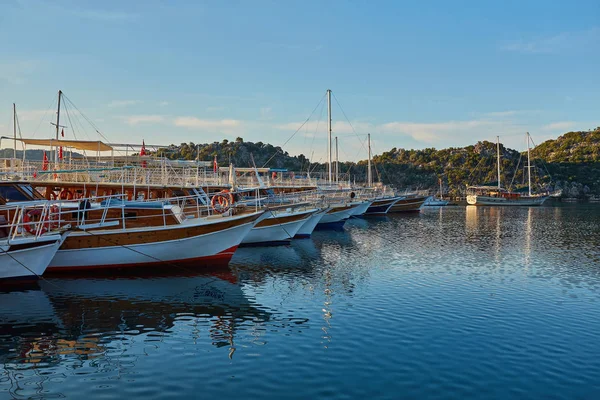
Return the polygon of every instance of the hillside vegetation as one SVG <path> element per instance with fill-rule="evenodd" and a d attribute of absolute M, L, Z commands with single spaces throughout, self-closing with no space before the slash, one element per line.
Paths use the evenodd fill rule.
<path fill-rule="evenodd" d="M 438 179 L 442 180 L 446 193 L 453 195 L 463 195 L 467 185 L 491 184 L 497 181 L 496 143 L 484 141 L 460 148 L 408 150 L 396 147 L 373 158 L 375 179 L 400 188 L 424 189 L 438 187 Z M 584 197 L 590 195 L 600 195 L 600 127 L 593 130 L 567 133 L 557 138 L 540 144 L 532 150 L 532 173 L 535 190 L 548 190 L 561 189 L 565 197 Z M 305 155 L 291 156 L 282 148 L 260 142 L 246 142 L 239 137 L 234 141 L 225 140 L 206 144 L 185 143 L 158 150 L 159 155 L 172 159 L 178 159 L 212 161 L 216 155 L 219 166 L 227 166 L 230 162 L 239 167 L 265 166 L 299 172 L 311 171 L 312 175 L 326 171 L 326 164 L 311 163 Z M 526 154 L 501 146 L 501 180 L 503 186 L 518 189 L 526 187 Z M 355 163 L 340 163 L 340 172 L 349 174 L 350 178 L 358 182 L 367 180 L 367 160 Z M 29 150 L 27 157 L 33 159 L 42 159 L 42 150 Z M 12 157 L 12 149 L 0 150 L 0 158 Z"/>

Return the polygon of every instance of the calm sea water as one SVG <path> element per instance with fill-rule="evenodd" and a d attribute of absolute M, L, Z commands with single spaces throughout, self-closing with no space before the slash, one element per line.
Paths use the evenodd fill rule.
<path fill-rule="evenodd" d="M 193 398 L 390 398 L 563 398 L 600 399 L 600 206 L 529 208 L 480 208 L 448 207 L 416 214 L 350 221 L 343 232 L 317 232 L 312 239 L 295 241 L 292 246 L 240 249 L 228 270 L 196 274 L 181 270 L 176 275 L 135 277 L 50 278 L 35 285 L 0 292 L 0 398 L 170 399 Z"/>

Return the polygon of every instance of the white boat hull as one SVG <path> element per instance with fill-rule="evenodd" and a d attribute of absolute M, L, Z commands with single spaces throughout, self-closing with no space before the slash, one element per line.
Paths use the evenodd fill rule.
<path fill-rule="evenodd" d="M 299 229 L 295 236 L 297 238 L 305 238 L 310 237 L 312 233 L 321 220 L 323 216 L 324 216 L 328 209 L 326 209 L 316 212 L 310 217 L 306 221 Z"/>
<path fill-rule="evenodd" d="M 35 247 L 26 248 L 21 250 L 9 250 L 9 246 L 2 245 L 0 252 L 0 279 L 25 278 L 35 278 L 42 275 L 55 255 L 61 243 L 60 236 L 58 236 L 50 241 L 44 241 Z"/>
<path fill-rule="evenodd" d="M 212 224 L 183 224 L 176 226 L 157 227 L 152 229 L 155 238 L 152 242 L 122 245 L 118 244 L 122 240 L 119 236 L 126 232 L 133 235 L 140 234 L 149 229 L 136 229 L 82 232 L 72 233 L 68 240 L 76 239 L 85 244 L 79 248 L 65 249 L 64 245 L 59 249 L 48 267 L 48 271 L 56 272 L 72 270 L 79 270 L 115 267 L 131 267 L 176 264 L 185 263 L 195 265 L 217 264 L 229 261 L 240 243 L 256 223 L 256 213 L 232 219 L 238 221 L 238 225 L 206 233 L 183 237 L 172 240 L 158 240 L 161 236 L 166 237 L 166 232 L 185 233 L 186 231 L 176 232 L 180 229 L 199 229 L 208 227 Z M 102 246 L 85 245 L 92 242 Z M 215 220 L 216 223 L 226 222 Z"/>
<path fill-rule="evenodd" d="M 267 224 L 269 219 L 279 219 L 284 222 L 262 226 L 258 224 L 246 235 L 242 241 L 242 245 L 275 244 L 281 244 L 289 242 L 297 233 L 305 222 L 314 214 L 315 210 L 310 210 L 294 213 L 278 214 L 265 218 L 262 222 Z M 289 217 L 295 218 L 289 222 L 285 220 Z"/>
<path fill-rule="evenodd" d="M 353 208 L 351 213 L 350 216 L 359 216 L 365 214 L 366 212 L 373 202 L 371 201 L 363 201 L 361 202 L 357 202 L 357 207 Z"/>
<path fill-rule="evenodd" d="M 548 196 L 525 197 L 514 199 L 510 199 L 502 197 L 498 197 L 475 195 L 467 195 L 467 202 L 469 205 L 486 206 L 538 206 L 543 204 L 548 198 Z"/>
<path fill-rule="evenodd" d="M 448 205 L 449 201 L 436 198 L 437 197 L 429 197 L 423 204 L 423 206 L 428 207 L 435 207 L 444 206 Z"/>
<path fill-rule="evenodd" d="M 353 213 L 358 204 L 354 205 L 332 205 L 331 209 L 325 213 L 317 225 L 317 229 L 333 227 L 335 228 L 342 227 L 347 219 L 348 220 Z"/>

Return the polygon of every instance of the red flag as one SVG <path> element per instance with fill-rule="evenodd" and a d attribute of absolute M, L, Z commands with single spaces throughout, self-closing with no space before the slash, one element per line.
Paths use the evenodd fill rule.
<path fill-rule="evenodd" d="M 48 170 L 48 158 L 46 153 L 44 150 L 43 155 L 43 159 L 42 170 L 44 171 Z"/>
<path fill-rule="evenodd" d="M 144 139 L 142 145 L 140 152 L 140 156 L 146 156 L 146 152 Z M 142 161 L 141 166 L 142 164 L 142 168 L 147 168 L 147 164 L 146 161 Z"/>
<path fill-rule="evenodd" d="M 61 136 L 64 137 L 64 127 L 61 131 Z"/>
<path fill-rule="evenodd" d="M 216 173 L 218 170 L 217 156 L 215 154 L 213 165 L 213 171 Z"/>
<path fill-rule="evenodd" d="M 63 159 L 63 148 L 61 145 L 59 148 L 58 158 L 61 160 Z"/>

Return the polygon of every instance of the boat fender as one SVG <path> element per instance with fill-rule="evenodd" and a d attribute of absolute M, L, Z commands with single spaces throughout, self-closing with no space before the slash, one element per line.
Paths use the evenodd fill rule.
<path fill-rule="evenodd" d="M 350 198 L 353 199 L 357 196 L 356 195 L 355 192 L 351 192 L 350 194 Z"/>

